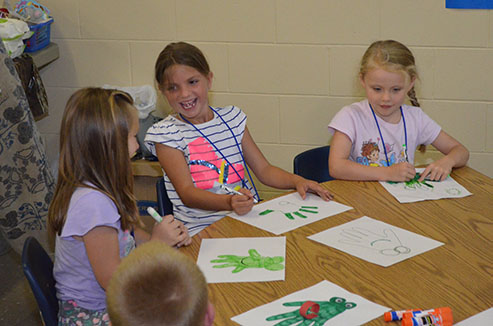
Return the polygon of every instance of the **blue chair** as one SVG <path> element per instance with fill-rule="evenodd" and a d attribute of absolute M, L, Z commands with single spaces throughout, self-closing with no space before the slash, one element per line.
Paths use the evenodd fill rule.
<path fill-rule="evenodd" d="M 56 326 L 58 323 L 58 301 L 56 296 L 55 281 L 53 275 L 53 263 L 50 257 L 34 236 L 29 236 L 24 243 L 22 255 L 22 265 L 24 273 L 30 285 L 32 291 L 36 299 L 39 308 L 42 321 L 45 326 Z"/>
<path fill-rule="evenodd" d="M 164 176 L 157 181 L 156 185 L 156 189 L 158 208 L 158 213 L 162 216 L 170 214 L 173 214 L 173 206 L 167 194 L 167 193 L 165 185 Z"/>
<path fill-rule="evenodd" d="M 330 150 L 330 146 L 327 145 L 305 151 L 297 155 L 296 156 L 293 161 L 293 169 L 294 173 L 308 179 L 316 181 L 320 183 L 322 182 L 329 181 L 335 179 L 330 176 L 328 166 L 328 159 Z"/>

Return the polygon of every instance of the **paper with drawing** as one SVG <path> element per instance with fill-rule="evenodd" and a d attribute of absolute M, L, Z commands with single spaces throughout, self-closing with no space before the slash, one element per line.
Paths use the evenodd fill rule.
<path fill-rule="evenodd" d="M 286 237 L 260 237 L 258 238 L 231 238 L 209 239 L 202 239 L 201 245 L 197 261 L 198 265 L 203 272 L 208 283 L 239 282 L 271 281 L 284 280 L 285 274 L 285 257 Z"/>
<path fill-rule="evenodd" d="M 229 216 L 243 222 L 278 235 L 302 226 L 351 209 L 351 207 L 332 201 L 326 202 L 316 195 L 308 193 L 304 201 L 297 192 L 273 199 L 254 206 L 248 214 L 240 216 L 233 213 Z"/>
<path fill-rule="evenodd" d="M 328 281 L 325 280 L 315 285 L 293 293 L 267 304 L 263 305 L 241 314 L 230 319 L 244 326 L 257 326 L 261 325 L 265 326 L 284 325 L 345 325 L 349 326 L 354 325 L 361 325 L 375 318 L 382 316 L 384 312 L 389 311 L 389 308 L 376 304 L 362 297 L 352 293 Z"/>
<path fill-rule="evenodd" d="M 472 195 L 470 192 L 449 176 L 443 181 L 438 182 L 425 180 L 424 182 L 419 182 L 415 179 L 407 182 L 387 182 L 381 181 L 380 184 L 401 203 L 405 203 L 428 200 L 433 200 L 445 198 L 458 198 Z M 416 169 L 417 173 L 423 172 L 425 168 Z"/>
<path fill-rule="evenodd" d="M 314 235 L 307 237 L 310 239 L 350 254 L 367 261 L 386 267 L 443 245 L 443 243 L 365 216 L 344 224 L 326 230 Z"/>

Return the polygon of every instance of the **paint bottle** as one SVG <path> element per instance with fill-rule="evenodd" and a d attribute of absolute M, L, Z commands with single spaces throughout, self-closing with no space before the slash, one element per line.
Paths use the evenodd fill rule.
<path fill-rule="evenodd" d="M 447 307 L 442 307 L 434 309 L 423 311 L 414 315 L 414 317 L 412 313 L 404 313 L 402 320 L 402 326 L 417 326 L 430 325 L 449 326 L 453 326 L 453 317 L 451 308 Z"/>
<path fill-rule="evenodd" d="M 408 310 L 393 311 L 385 312 L 384 315 L 384 321 L 386 322 L 393 321 L 397 321 L 402 320 L 404 313 L 412 313 L 412 317 L 413 316 L 417 313 L 423 312 L 422 311 L 421 309 L 410 309 Z"/>

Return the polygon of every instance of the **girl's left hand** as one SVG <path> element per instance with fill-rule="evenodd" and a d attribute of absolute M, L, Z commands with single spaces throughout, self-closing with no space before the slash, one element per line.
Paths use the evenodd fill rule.
<path fill-rule="evenodd" d="M 332 200 L 333 199 L 333 195 L 328 190 L 323 187 L 318 183 L 314 181 L 305 179 L 301 177 L 299 177 L 299 179 L 295 182 L 297 191 L 304 200 L 306 197 L 306 193 L 309 192 L 317 194 L 319 197 L 326 201 Z"/>
<path fill-rule="evenodd" d="M 160 223 L 156 223 L 152 231 L 151 239 L 157 239 L 162 241 L 171 246 L 179 246 L 186 245 L 191 243 L 191 239 L 188 233 L 188 229 L 184 226 L 182 222 L 175 220 L 172 215 L 166 215 Z"/>
<path fill-rule="evenodd" d="M 435 181 L 442 181 L 446 179 L 450 174 L 452 170 L 452 165 L 447 161 L 447 157 L 443 157 L 443 158 L 432 163 L 428 165 L 422 173 L 418 181 L 423 182 L 425 179 Z"/>

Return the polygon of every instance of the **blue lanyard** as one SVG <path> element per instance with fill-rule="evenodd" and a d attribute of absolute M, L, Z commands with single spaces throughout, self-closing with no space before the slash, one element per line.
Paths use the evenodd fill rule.
<path fill-rule="evenodd" d="M 236 174 L 241 180 L 243 187 L 248 188 L 244 179 L 240 176 L 238 172 L 216 145 L 198 128 L 184 117 L 183 115 L 179 114 L 182 120 L 190 125 L 206 139 L 224 159 L 228 164 L 232 168 Z M 260 198 L 252 177 L 251 176 L 243 155 L 242 150 L 238 142 L 234 133 L 230 127 L 224 119 L 210 106 L 209 107 L 222 121 L 227 127 L 231 133 L 238 149 L 244 165 L 252 184 L 256 195 L 258 200 L 260 201 Z"/>
<path fill-rule="evenodd" d="M 385 155 L 387 164 L 387 166 L 390 166 L 390 160 L 389 162 L 387 151 L 383 137 L 377 118 L 375 113 L 370 103 L 369 104 L 371 110 L 378 129 L 384 150 Z M 407 131 L 405 119 L 402 108 L 400 105 L 400 110 L 401 116 L 403 120 L 404 131 L 405 139 L 405 155 L 406 159 L 408 157 L 407 152 L 407 147 L 408 149 L 407 142 Z"/>

